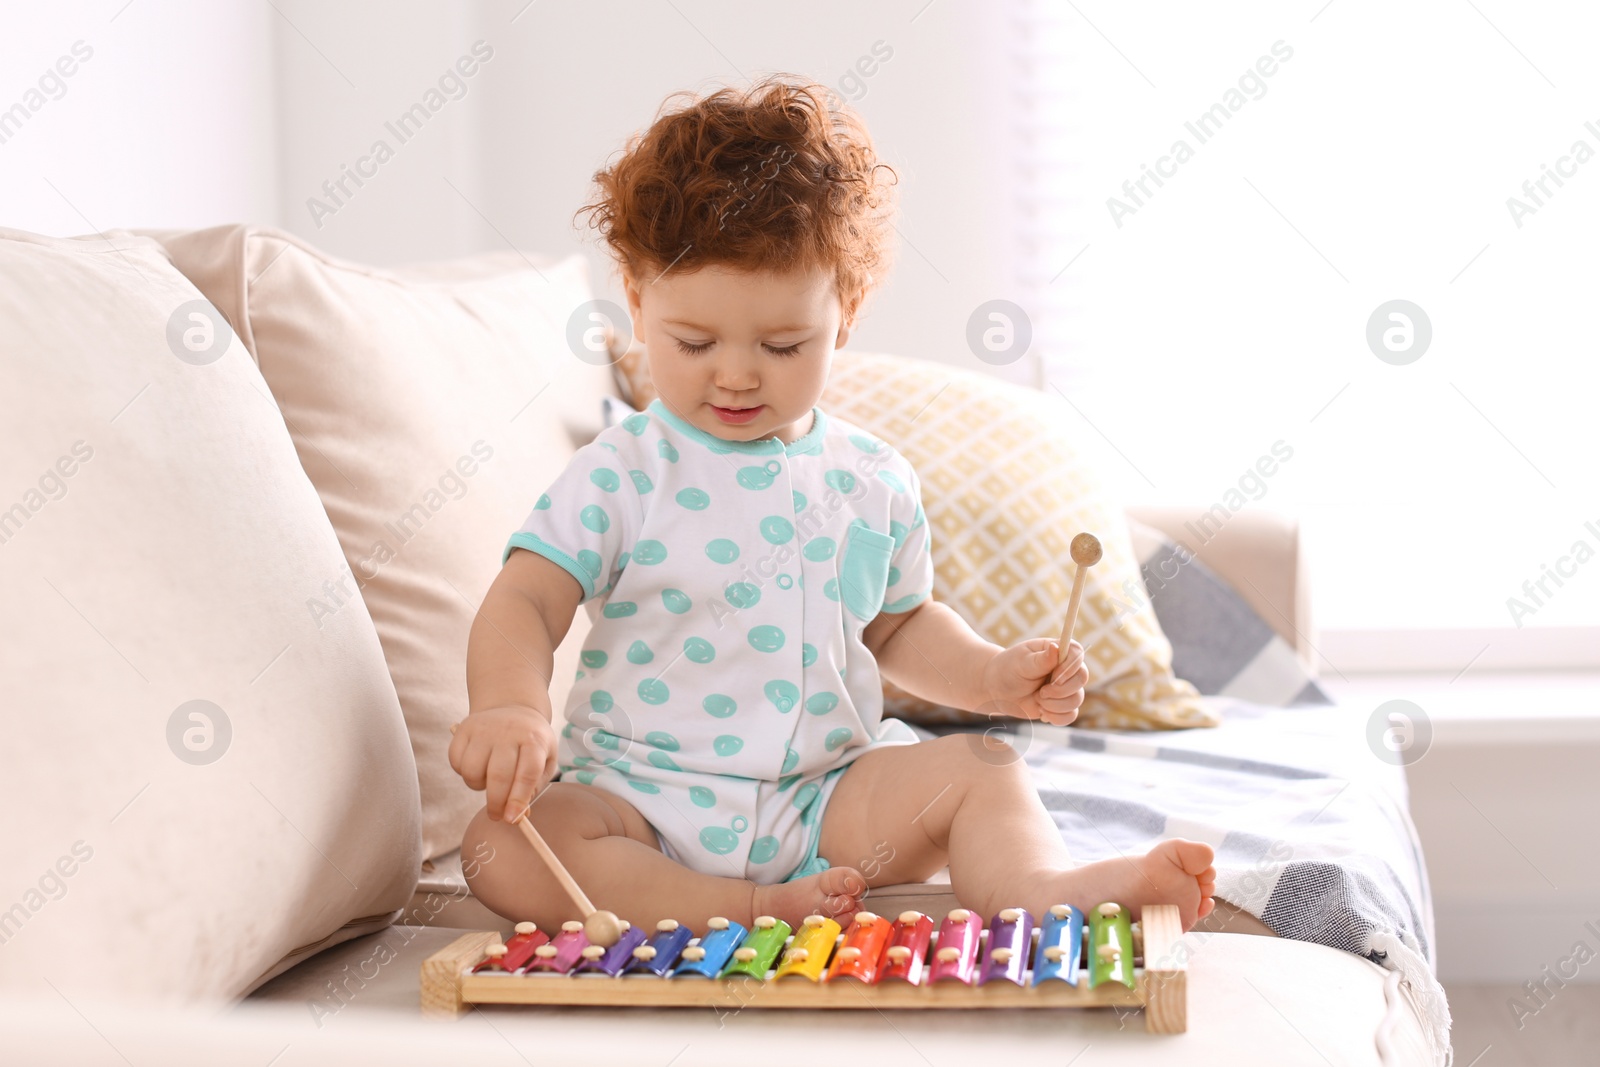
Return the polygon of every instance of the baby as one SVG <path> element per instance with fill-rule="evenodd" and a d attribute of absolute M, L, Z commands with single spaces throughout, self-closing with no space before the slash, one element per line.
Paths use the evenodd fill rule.
<path fill-rule="evenodd" d="M 1185 930 L 1213 909 L 1213 849 L 1202 843 L 1168 839 L 1146 854 L 1074 865 L 1019 756 L 1002 742 L 969 733 L 922 742 L 904 722 L 882 716 L 881 676 L 934 703 L 1065 724 L 1077 715 L 1088 676 L 1081 646 L 1040 637 L 1004 649 L 978 637 L 955 611 L 932 599 L 931 537 L 915 469 L 884 440 L 817 407 L 835 350 L 845 344 L 886 252 L 890 195 L 863 124 L 824 89 L 777 76 L 742 92 L 726 88 L 661 117 L 597 178 L 594 220 L 619 262 L 635 334 L 644 347 L 658 398 L 578 451 L 514 534 L 470 632 L 467 667 L 470 710 L 450 745 L 450 763 L 488 802 L 466 829 L 462 855 L 493 856 L 469 872 L 471 891 L 497 914 L 550 927 L 575 917 L 557 882 L 512 824 L 524 811 L 595 904 L 637 924 L 773 915 L 790 922 L 857 911 L 871 886 L 924 881 L 948 864 L 955 897 L 984 914 L 1019 905 L 1039 914 L 1055 903 L 1177 904 Z M 594 619 L 571 693 L 558 721 L 548 693 L 554 655 L 580 604 Z"/>

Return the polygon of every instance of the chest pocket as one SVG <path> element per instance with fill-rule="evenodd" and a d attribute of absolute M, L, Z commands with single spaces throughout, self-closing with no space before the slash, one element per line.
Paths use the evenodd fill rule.
<path fill-rule="evenodd" d="M 878 615 L 886 594 L 891 557 L 895 544 L 893 536 L 859 525 L 850 525 L 848 531 L 845 550 L 841 555 L 839 567 L 839 581 L 842 602 L 858 619 L 869 622 Z"/>

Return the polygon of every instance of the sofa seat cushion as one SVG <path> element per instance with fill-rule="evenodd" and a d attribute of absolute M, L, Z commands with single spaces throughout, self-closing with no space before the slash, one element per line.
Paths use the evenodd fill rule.
<path fill-rule="evenodd" d="M 1268 1067 L 1432 1064 L 1420 1026 L 1405 993 L 1379 967 L 1350 954 L 1315 944 L 1227 933 L 1187 935 L 1180 943 L 1188 955 L 1188 1031 L 1182 1035 L 1149 1036 L 1139 1013 L 1118 1009 L 984 1012 L 762 1011 L 758 990 L 717 1010 L 695 1009 L 489 1007 L 474 1010 L 458 1023 L 417 1019 L 420 963 L 466 931 L 398 926 L 331 951 L 262 988 L 234 1013 L 234 1024 L 279 1025 L 277 1049 L 285 1041 L 362 1041 L 363 1062 L 423 1063 L 423 1049 L 439 1048 L 458 1059 L 464 1051 L 499 1056 L 510 1045 L 540 1062 L 590 1061 L 664 1063 L 689 1045 L 681 1062 L 705 1064 L 768 1062 L 788 1048 L 814 1047 L 814 1034 L 825 1027 L 830 1043 L 864 1062 L 982 1062 L 1001 1050 L 1013 1062 L 1067 1063 L 1093 1046 L 1083 1061 L 1110 1067 L 1152 1067 L 1182 1062 Z M 282 1012 L 256 1017 L 253 1009 L 282 1008 Z"/>

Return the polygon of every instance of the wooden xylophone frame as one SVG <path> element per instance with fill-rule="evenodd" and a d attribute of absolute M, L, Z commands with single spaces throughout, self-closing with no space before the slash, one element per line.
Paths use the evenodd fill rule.
<path fill-rule="evenodd" d="M 471 969 L 487 957 L 487 948 L 502 939 L 493 931 L 467 933 L 423 962 L 420 977 L 421 1008 L 423 1015 L 455 1019 L 476 1004 L 571 1006 L 710 1007 L 721 1012 L 748 1007 L 818 1009 L 1144 1008 L 1147 1033 L 1183 1033 L 1186 1029 L 1187 975 L 1183 956 L 1174 950 L 1182 929 L 1176 906 L 1150 904 L 1143 909 L 1141 922 L 1135 924 L 1135 987 L 1111 981 L 1090 989 L 1086 969 L 1081 969 L 1077 986 L 1054 980 L 1026 987 L 996 980 L 974 987 L 952 981 L 914 986 L 895 980 L 869 985 L 850 979 L 816 983 L 798 977 L 757 982 L 748 978 L 657 978 L 644 976 L 471 974 Z"/>

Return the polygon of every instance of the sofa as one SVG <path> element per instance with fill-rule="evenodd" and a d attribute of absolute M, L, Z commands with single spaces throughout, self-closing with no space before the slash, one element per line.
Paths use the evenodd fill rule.
<path fill-rule="evenodd" d="M 461 872 L 460 831 L 480 801 L 441 761 L 450 723 L 464 714 L 465 633 L 505 543 L 542 487 L 602 425 L 603 398 L 630 399 L 613 350 L 582 343 L 596 307 L 583 259 L 503 252 L 385 271 L 340 261 L 271 228 L 230 226 L 62 239 L 0 229 L 0 603 L 0 656 L 12 735 L 2 788 L 14 811 L 0 928 L 0 1041 L 9 1062 L 433 1062 L 450 1053 L 506 1064 L 569 1055 L 594 1062 L 716 1063 L 810 1046 L 819 1029 L 893 1060 L 950 1060 L 982 1051 L 1067 1063 L 1092 1045 L 1094 1063 L 1432 1063 L 1442 1054 L 1398 972 L 1304 937 L 1280 937 L 1250 909 L 1226 901 L 1190 935 L 1189 1032 L 1157 1039 L 1116 1011 L 885 1016 L 881 1013 L 481 1008 L 453 1027 L 418 1015 L 420 962 L 464 933 L 512 927 L 472 898 Z M 1314 661 L 1305 563 L 1292 517 L 1244 511 L 1193 554 L 1244 599 L 1308 668 Z M 874 890 L 877 911 L 954 907 L 946 882 Z M 588 626 L 581 612 L 557 654 L 551 701 L 561 709 Z M 1129 522 L 1183 543 L 1195 509 L 1129 509 Z M 1380 785 L 1402 806 L 1403 775 Z"/>

